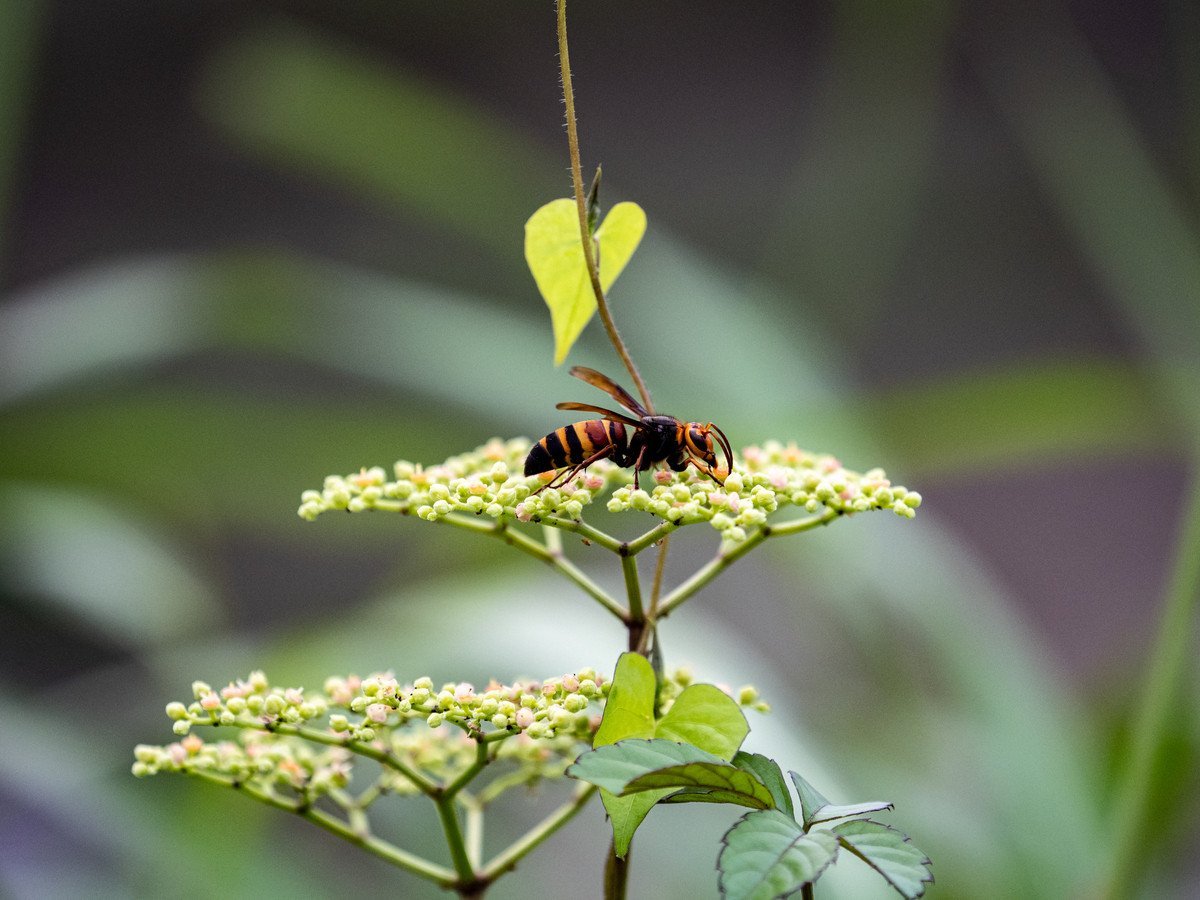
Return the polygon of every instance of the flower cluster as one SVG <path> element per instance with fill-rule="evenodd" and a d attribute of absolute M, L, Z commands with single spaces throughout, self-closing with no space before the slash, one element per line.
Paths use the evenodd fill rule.
<path fill-rule="evenodd" d="M 591 668 L 554 678 L 506 685 L 493 682 L 478 691 L 468 683 L 447 683 L 438 688 L 428 676 L 403 685 L 390 673 L 328 678 L 321 692 L 272 686 L 261 671 L 216 690 L 204 682 L 194 682 L 192 703 L 170 702 L 165 709 L 180 740 L 165 746 L 138 745 L 132 772 L 141 777 L 165 771 L 207 773 L 240 783 L 252 781 L 262 787 L 289 788 L 311 797 L 345 787 L 350 779 L 354 754 L 401 761 L 402 767 L 436 779 L 452 778 L 472 763 L 479 741 L 497 742 L 493 758 L 515 763 L 516 775 L 508 781 L 525 784 L 561 775 L 566 766 L 591 743 L 609 687 L 607 678 Z M 241 729 L 240 740 L 204 741 L 191 731 L 198 726 L 221 726 Z M 413 794 L 418 788 L 399 771 L 384 770 L 380 783 L 384 791 Z M 692 677 L 682 668 L 665 681 L 662 694 L 665 710 Z M 764 711 L 768 709 L 752 687 L 743 687 L 736 696 L 742 705 Z"/>
<path fill-rule="evenodd" d="M 640 510 L 677 525 L 707 522 L 731 542 L 741 542 L 776 510 L 790 506 L 810 513 L 849 514 L 874 510 L 889 510 L 910 519 L 922 500 L 919 494 L 890 482 L 881 468 L 861 474 L 843 467 L 835 457 L 810 453 L 775 441 L 745 449 L 722 485 L 690 468 L 682 473 L 662 469 L 640 478 L 650 490 L 634 487 L 633 473 L 602 459 L 564 486 L 538 491 L 552 475 L 522 476 L 523 461 L 531 446 L 527 439 L 492 440 L 482 447 L 429 468 L 406 461 L 396 462 L 392 481 L 380 466 L 345 476 L 328 476 L 322 489 L 303 492 L 299 515 L 310 521 L 324 511 L 378 509 L 416 515 L 430 521 L 466 514 L 500 520 L 534 521 L 579 520 L 583 509 L 609 488 L 615 486 L 606 505 L 610 511 Z"/>

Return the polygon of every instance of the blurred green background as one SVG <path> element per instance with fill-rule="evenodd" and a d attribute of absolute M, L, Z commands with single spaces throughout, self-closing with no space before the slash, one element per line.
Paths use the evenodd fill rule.
<path fill-rule="evenodd" d="M 862 470 L 878 464 L 926 498 L 916 522 L 869 515 L 767 547 L 731 569 L 664 627 L 668 664 L 691 663 L 706 681 L 758 684 L 777 710 L 755 720 L 749 746 L 800 770 L 836 802 L 883 796 L 935 864 L 938 897 L 1087 897 L 1108 866 L 1111 812 L 1164 602 L 1190 557 L 1181 537 L 1200 438 L 1200 13 L 1188 2 L 738 4 L 700 2 L 575 4 L 571 44 L 585 166 L 604 163 L 604 204 L 633 198 L 648 210 L 651 231 L 612 296 L 615 314 L 662 410 L 720 423 L 737 445 L 789 438 Z M 539 435 L 563 423 L 556 400 L 597 400 L 553 365 L 548 315 L 522 262 L 523 222 L 538 205 L 569 192 L 551 3 L 4 1 L 0 67 L 0 893 L 16 897 L 205 897 L 433 895 L 426 886 L 310 827 L 201 783 L 129 777 L 132 744 L 172 739 L 162 708 L 200 678 L 219 684 L 263 666 L 274 681 L 316 687 L 328 673 L 393 668 L 401 678 L 539 677 L 613 661 L 624 634 L 533 561 L 467 535 L 396 517 L 295 517 L 300 492 L 330 474 L 405 458 L 433 463 L 496 435 Z M 1200 894 L 1197 683 L 1194 668 L 1175 694 L 1152 800 L 1147 897 Z M 632 896 L 714 897 L 717 843 L 730 811 L 656 810 L 636 844 Z M 597 804 L 495 889 L 495 897 L 598 896 L 606 827 Z M 385 825 L 407 845 L 441 856 L 430 815 L 410 804 Z M 712 534 L 699 528 L 674 543 L 667 578 L 681 579 L 712 552 Z M 847 859 L 819 896 L 888 896 Z M 593 324 L 571 359 L 618 375 L 613 353 Z M 549 791 L 492 828 L 492 851 L 556 799 Z M 607 557 L 579 546 L 574 556 L 602 583 L 621 584 Z"/>

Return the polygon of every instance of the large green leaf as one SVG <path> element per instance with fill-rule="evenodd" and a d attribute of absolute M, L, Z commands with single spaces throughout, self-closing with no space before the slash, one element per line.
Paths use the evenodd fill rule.
<path fill-rule="evenodd" d="M 911 845 L 907 836 L 885 825 L 869 820 L 856 820 L 839 824 L 831 829 L 841 844 L 877 871 L 900 893 L 911 900 L 924 894 L 926 884 L 933 881 L 929 859 L 923 852 Z"/>
<path fill-rule="evenodd" d="M 596 748 L 583 754 L 567 771 L 568 776 L 594 784 L 614 794 L 626 792 L 630 783 L 648 774 L 674 771 L 689 764 L 727 765 L 713 755 L 691 745 L 664 740 L 627 739 L 617 743 Z M 696 783 L 692 780 L 677 778 L 669 783 L 639 788 L 644 791 L 650 787 L 681 787 Z M 714 782 L 705 786 L 724 787 L 728 785 Z"/>
<path fill-rule="evenodd" d="M 794 818 L 794 809 L 792 799 L 782 772 L 778 764 L 773 760 L 761 754 L 739 751 L 732 760 L 733 764 L 751 773 L 768 788 L 772 795 L 775 807 Z"/>
<path fill-rule="evenodd" d="M 646 658 L 634 653 L 625 653 L 619 659 L 606 703 L 604 717 L 593 744 L 597 748 L 630 738 L 656 738 L 691 745 L 727 762 L 734 756 L 749 730 L 743 713 L 731 698 L 714 685 L 692 684 L 677 697 L 665 716 L 655 724 L 653 717 L 655 682 L 653 670 Z M 612 822 L 617 855 L 622 857 L 626 854 L 634 833 L 653 805 L 671 793 L 673 789 L 646 790 L 630 796 L 621 796 L 602 788 L 601 797 Z"/>
<path fill-rule="evenodd" d="M 734 700 L 714 685 L 694 684 L 688 686 L 676 699 L 668 711 L 658 723 L 654 733 L 656 737 L 693 744 L 728 761 L 733 759 L 749 731 L 749 727 L 743 712 Z"/>
<path fill-rule="evenodd" d="M 597 309 L 596 299 L 587 270 L 580 234 L 580 226 L 576 204 L 571 199 L 558 199 L 544 205 L 531 216 L 525 227 L 525 258 L 542 296 L 550 310 L 555 340 L 555 364 L 561 364 Z M 595 232 L 601 287 L 606 293 L 632 256 L 646 230 L 646 215 L 636 203 L 625 202 L 616 204 Z"/>
<path fill-rule="evenodd" d="M 707 761 L 689 763 L 658 769 L 636 777 L 628 782 L 621 793 L 627 795 L 642 791 L 663 788 L 683 788 L 670 798 L 673 803 L 686 801 L 729 803 L 760 809 L 775 808 L 775 802 L 770 790 L 751 773 L 727 763 Z"/>
<path fill-rule="evenodd" d="M 602 722 L 594 738 L 593 747 L 597 748 L 630 738 L 650 738 L 655 735 L 654 708 L 656 685 L 654 672 L 648 660 L 637 653 L 627 652 L 622 654 L 618 660 L 606 700 Z"/>
<path fill-rule="evenodd" d="M 656 686 L 654 673 L 649 661 L 637 653 L 627 652 L 619 658 L 605 705 L 604 716 L 592 746 L 598 748 L 629 738 L 650 738 L 654 736 L 654 702 Z M 630 797 L 620 797 L 602 788 L 600 796 L 613 826 L 614 849 L 618 857 L 625 857 L 635 831 L 654 804 L 670 791 L 647 792 Z"/>
<path fill-rule="evenodd" d="M 793 893 L 816 880 L 837 857 L 838 841 L 831 833 L 822 830 L 807 835 L 796 821 L 778 810 L 764 810 L 747 813 L 723 838 L 724 845 L 718 860 L 722 896 L 729 900 L 773 900 Z"/>

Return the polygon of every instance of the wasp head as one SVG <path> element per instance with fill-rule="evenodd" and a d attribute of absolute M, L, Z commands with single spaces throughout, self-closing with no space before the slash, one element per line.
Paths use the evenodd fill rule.
<path fill-rule="evenodd" d="M 732 453 L 728 439 L 720 428 L 711 422 L 706 424 L 689 422 L 684 430 L 684 441 L 687 449 L 694 459 L 701 464 L 700 469 L 723 485 L 731 469 L 732 463 Z M 719 465 L 716 451 L 719 446 L 724 456 L 724 465 Z"/>

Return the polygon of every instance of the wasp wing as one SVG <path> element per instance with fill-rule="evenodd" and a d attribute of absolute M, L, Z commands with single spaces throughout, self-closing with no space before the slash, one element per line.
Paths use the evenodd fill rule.
<path fill-rule="evenodd" d="M 645 408 L 622 387 L 611 379 L 596 370 L 580 366 L 575 366 L 570 370 L 570 374 L 607 393 L 623 406 L 640 418 L 649 415 Z"/>
<path fill-rule="evenodd" d="M 562 410 L 572 410 L 596 413 L 608 419 L 626 424 L 636 428 L 640 427 L 640 423 L 630 417 L 618 412 L 589 404 L 569 402 L 556 403 L 556 408 Z"/>

